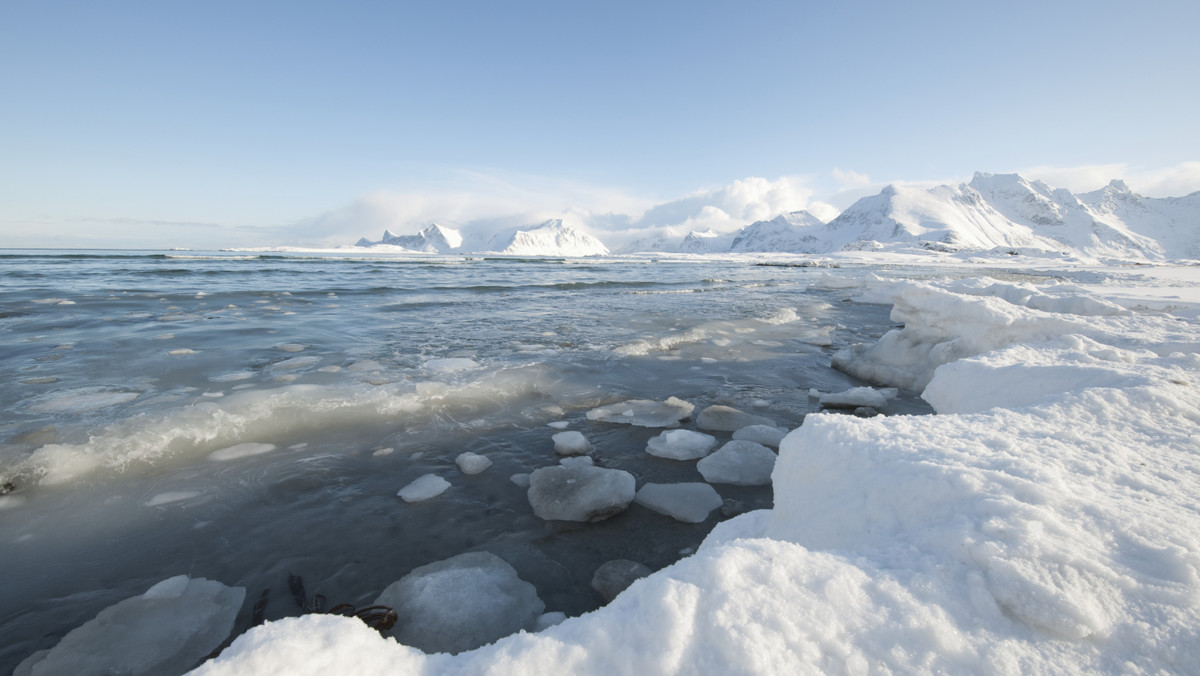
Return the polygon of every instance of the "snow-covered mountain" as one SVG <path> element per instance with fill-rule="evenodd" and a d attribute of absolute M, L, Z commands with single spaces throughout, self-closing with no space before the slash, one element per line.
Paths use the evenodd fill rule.
<path fill-rule="evenodd" d="M 693 231 L 684 236 L 673 234 L 670 224 L 662 224 L 646 237 L 623 246 L 618 253 L 655 252 L 705 254 L 763 252 L 823 254 L 846 250 L 911 249 L 938 251 L 1026 251 L 1061 252 L 1085 257 L 1158 260 L 1200 258 L 1200 191 L 1183 197 L 1151 198 L 1135 194 L 1119 179 L 1097 191 L 1076 194 L 1013 174 L 1002 175 L 977 173 L 970 182 L 927 189 L 890 185 L 878 194 L 860 199 L 827 224 L 805 211 L 786 213 L 769 220 L 757 221 L 733 232 Z M 608 254 L 610 249 L 580 226 L 555 219 L 536 226 L 512 229 L 465 244 L 460 232 L 434 223 L 417 235 L 398 236 L 386 230 L 380 243 L 360 239 L 358 246 L 391 245 L 414 251 L 437 252 L 489 251 L 513 255 L 583 256 Z"/>
<path fill-rule="evenodd" d="M 380 241 L 372 241 L 362 237 L 355 246 L 369 247 L 381 245 L 396 246 L 410 251 L 432 253 L 444 253 L 459 249 L 462 245 L 464 239 L 458 230 L 434 223 L 416 235 L 397 235 L 386 229 Z"/>
<path fill-rule="evenodd" d="M 1039 181 L 1030 181 L 1017 174 L 999 175 L 977 173 L 969 183 L 923 189 L 888 186 L 877 195 L 860 199 L 830 223 L 811 234 L 825 244 L 818 252 L 871 248 L 892 244 L 910 244 L 932 249 L 952 250 L 1031 249 L 1061 251 L 1096 257 L 1147 258 L 1196 258 L 1200 241 L 1200 192 L 1178 198 L 1148 198 L 1132 193 L 1122 181 L 1114 181 L 1099 191 L 1076 195 L 1065 189 L 1054 189 Z"/>
<path fill-rule="evenodd" d="M 770 220 L 756 222 L 744 227 L 736 233 L 728 250 L 732 252 L 769 252 L 816 253 L 815 248 L 820 245 L 812 230 L 825 224 L 807 211 L 797 211 L 784 214 Z"/>
<path fill-rule="evenodd" d="M 535 256 L 539 255 L 580 256 L 607 255 L 610 250 L 598 239 L 579 228 L 560 219 L 553 219 L 531 228 L 510 230 L 499 233 L 492 238 L 487 249 L 502 254 Z"/>

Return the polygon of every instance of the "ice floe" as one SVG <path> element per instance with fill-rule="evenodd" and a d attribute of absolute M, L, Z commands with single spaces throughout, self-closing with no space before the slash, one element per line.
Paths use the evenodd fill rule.
<path fill-rule="evenodd" d="M 635 502 L 654 511 L 684 522 L 697 523 L 705 521 L 713 510 L 722 507 L 723 499 L 709 483 L 692 482 L 670 484 L 648 483 L 638 490 L 635 496 Z"/>
<path fill-rule="evenodd" d="M 729 442 L 697 463 L 697 469 L 707 482 L 748 486 L 766 485 L 771 483 L 771 474 L 777 458 L 775 453 L 765 446 L 751 441 L 737 440 Z"/>
<path fill-rule="evenodd" d="M 542 519 L 584 522 L 593 522 L 607 519 L 625 510 L 635 497 L 635 480 L 632 474 L 622 470 L 608 469 L 575 463 L 538 469 L 531 474 L 528 498 L 535 514 Z"/>
<path fill-rule="evenodd" d="M 714 436 L 690 430 L 678 429 L 667 430 L 648 440 L 646 449 L 647 453 L 659 457 L 678 460 L 694 460 L 706 456 L 717 445 L 717 440 Z"/>
<path fill-rule="evenodd" d="M 430 473 L 421 476 L 400 489 L 397 494 L 406 502 L 410 503 L 424 501 L 440 495 L 451 486 L 450 482 L 436 474 Z"/>
<path fill-rule="evenodd" d="M 644 400 L 630 400 L 594 408 L 586 413 L 587 420 L 624 424 L 652 428 L 677 427 L 681 421 L 687 419 L 694 409 L 694 405 L 675 397 L 671 397 L 663 402 Z"/>

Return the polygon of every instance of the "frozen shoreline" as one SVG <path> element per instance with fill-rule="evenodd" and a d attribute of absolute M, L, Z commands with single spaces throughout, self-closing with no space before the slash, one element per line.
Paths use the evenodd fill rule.
<path fill-rule="evenodd" d="M 1193 502 L 1200 489 L 1200 357 L 1200 334 L 1192 320 L 1200 306 L 1200 267 L 1159 265 L 1137 268 L 1143 279 L 1111 286 L 1104 268 L 1095 267 L 1096 284 L 1062 289 L 992 282 L 990 286 L 835 278 L 849 295 L 896 304 L 906 327 L 857 360 L 860 366 L 897 366 L 930 382 L 926 395 L 942 415 L 863 419 L 814 414 L 784 441 L 774 476 L 776 507 L 719 524 L 696 554 L 637 582 L 609 606 L 534 634 L 521 633 L 456 657 L 424 654 L 382 638 L 357 620 L 313 615 L 268 624 L 242 636 L 199 674 L 318 673 L 331 667 L 365 673 L 540 673 L 553 669 L 579 673 L 782 673 L 997 672 L 1002 673 L 1183 671 L 1200 661 L 1200 519 Z M 1025 260 L 1011 270 L 1053 269 Z"/>

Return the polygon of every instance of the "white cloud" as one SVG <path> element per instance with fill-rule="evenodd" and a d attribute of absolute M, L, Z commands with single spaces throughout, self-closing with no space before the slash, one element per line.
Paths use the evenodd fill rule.
<path fill-rule="evenodd" d="M 1076 193 L 1092 191 L 1103 187 L 1113 179 L 1123 179 L 1134 192 L 1151 197 L 1181 196 L 1200 190 L 1200 162 L 1184 162 L 1173 166 L 1158 168 L 1137 167 L 1126 163 L 1113 163 L 1071 167 L 1037 166 L 1019 170 L 1020 174 L 1028 178 L 1039 179 L 1053 187 L 1064 188 Z"/>
<path fill-rule="evenodd" d="M 867 187 L 873 184 L 873 183 L 867 174 L 856 172 L 852 170 L 843 170 L 835 167 L 831 173 L 843 190 Z"/>
<path fill-rule="evenodd" d="M 290 230 L 291 239 L 300 238 L 310 243 L 349 244 L 361 237 L 377 240 L 385 228 L 402 235 L 413 233 L 436 221 L 461 228 L 466 236 L 485 241 L 489 235 L 502 229 L 535 224 L 551 218 L 567 218 L 592 231 L 613 248 L 634 239 L 658 234 L 684 234 L 691 230 L 733 231 L 751 222 L 806 208 L 813 193 L 804 177 L 784 177 L 773 180 L 757 177 L 740 179 L 718 188 L 698 191 L 680 199 L 659 203 L 623 190 L 526 175 L 495 175 L 477 172 L 460 172 L 452 181 L 401 191 L 378 191 L 364 196 L 343 208 L 295 224 Z"/>

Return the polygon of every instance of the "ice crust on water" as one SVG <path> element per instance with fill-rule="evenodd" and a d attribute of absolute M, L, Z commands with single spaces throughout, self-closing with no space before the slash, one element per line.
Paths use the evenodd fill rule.
<path fill-rule="evenodd" d="M 712 486 L 706 483 L 693 482 L 670 484 L 648 483 L 638 490 L 635 496 L 635 502 L 654 511 L 687 523 L 699 523 L 705 521 L 713 510 L 722 506 L 723 502 L 722 498 Z"/>
<path fill-rule="evenodd" d="M 473 649 L 524 629 L 532 629 L 545 608 L 533 585 L 520 579 L 515 569 L 503 559 L 488 552 L 470 552 L 417 568 L 387 587 L 374 601 L 372 605 L 385 605 L 396 611 L 398 618 L 396 625 L 385 633 L 406 645 L 428 652 L 456 653 Z"/>
<path fill-rule="evenodd" d="M 648 440 L 646 449 L 647 453 L 659 457 L 678 460 L 694 460 L 705 456 L 716 446 L 717 440 L 714 436 L 690 430 L 677 429 L 667 430 Z"/>
<path fill-rule="evenodd" d="M 124 600 L 104 609 L 94 618 L 68 633 L 50 650 L 37 653 L 18 666 L 14 673 L 36 675 L 76 674 L 84 676 L 179 674 L 194 666 L 222 643 L 230 633 L 245 596 L 245 588 L 227 586 L 215 581 L 181 575 L 158 582 L 142 595 Z"/>
<path fill-rule="evenodd" d="M 530 485 L 527 496 L 535 514 L 541 519 L 584 522 L 594 522 L 609 518 L 626 509 L 635 496 L 635 480 L 632 474 L 622 470 L 608 469 L 573 462 L 569 464 L 542 468 L 535 471 L 530 475 Z"/>
<path fill-rule="evenodd" d="M 401 498 L 408 503 L 424 501 L 440 495 L 451 486 L 450 482 L 436 474 L 430 473 L 422 476 L 401 488 L 397 494 Z"/>
<path fill-rule="evenodd" d="M 742 440 L 755 442 L 773 448 L 778 448 L 782 440 L 789 431 L 785 428 L 776 427 L 769 425 L 751 425 L 737 430 L 732 435 L 734 440 Z"/>
<path fill-rule="evenodd" d="M 751 441 L 735 440 L 727 443 L 715 452 L 701 460 L 697 464 L 697 469 L 707 482 L 748 486 L 766 485 L 771 483 L 771 474 L 777 458 L 775 453 L 765 446 Z"/>
<path fill-rule="evenodd" d="M 456 457 L 455 462 L 459 468 L 464 474 L 471 475 L 479 474 L 489 468 L 494 462 L 485 456 L 470 452 L 464 452 Z"/>
<path fill-rule="evenodd" d="M 718 523 L 695 554 L 639 581 L 607 606 L 532 635 L 518 634 L 456 658 L 426 654 L 390 643 L 355 619 L 312 615 L 256 627 L 198 672 L 204 676 L 287 673 L 321 674 L 332 665 L 362 673 L 480 673 L 502 669 L 509 674 L 714 673 L 1186 673 L 1200 662 L 1200 515 L 1194 510 L 1200 475 L 1195 462 L 1200 414 L 1200 364 L 1196 322 L 1157 313 L 1076 315 L 1031 307 L 1018 285 L 900 282 L 840 276 L 825 282 L 868 300 L 893 303 L 901 329 L 858 351 L 845 365 L 889 387 L 921 387 L 940 415 L 858 418 L 832 413 L 811 414 L 783 440 L 773 478 L 775 507 Z M 1058 310 L 1095 308 L 1084 290 L 1055 295 Z"/>
<path fill-rule="evenodd" d="M 572 456 L 585 455 L 592 450 L 592 445 L 581 432 L 575 431 L 566 431 L 552 435 L 552 439 L 554 443 L 554 450 L 558 455 L 567 456 Z"/>
<path fill-rule="evenodd" d="M 732 432 L 744 427 L 755 425 L 762 425 L 775 426 L 774 421 L 766 417 L 747 413 L 732 407 L 721 405 L 714 405 L 706 408 L 697 416 L 696 423 L 698 428 L 707 430 Z"/>
<path fill-rule="evenodd" d="M 689 417 L 694 409 L 694 405 L 676 397 L 670 397 L 664 403 L 648 400 L 630 400 L 615 404 L 606 405 L 592 409 L 586 414 L 587 420 L 624 424 L 652 428 L 673 428 Z"/>

